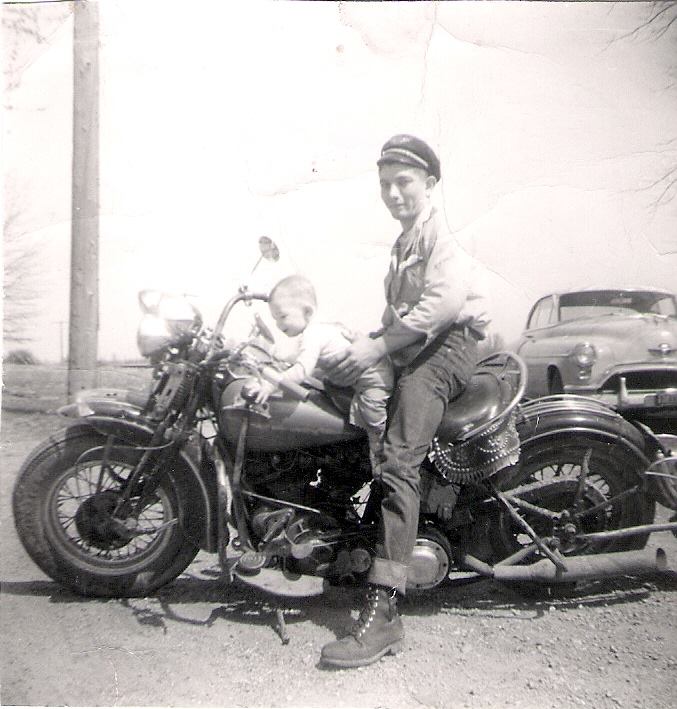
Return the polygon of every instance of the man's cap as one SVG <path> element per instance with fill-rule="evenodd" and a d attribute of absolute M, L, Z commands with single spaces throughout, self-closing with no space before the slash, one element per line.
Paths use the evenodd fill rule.
<path fill-rule="evenodd" d="M 439 159 L 429 145 L 422 140 L 412 135 L 401 134 L 392 137 L 383 145 L 380 158 L 377 162 L 378 166 L 389 163 L 400 163 L 424 169 L 438 181 L 441 179 L 441 168 Z"/>

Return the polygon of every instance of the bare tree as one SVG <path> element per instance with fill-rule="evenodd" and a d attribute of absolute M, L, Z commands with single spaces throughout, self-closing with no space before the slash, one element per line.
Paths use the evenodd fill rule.
<path fill-rule="evenodd" d="M 8 343 L 26 342 L 31 339 L 28 335 L 31 318 L 36 314 L 39 294 L 38 244 L 33 241 L 21 223 L 23 214 L 27 213 L 20 196 L 30 192 L 26 188 L 18 189 L 16 185 L 16 175 L 11 165 L 5 165 L 5 191 L 4 195 L 5 217 L 3 227 L 3 340 Z M 49 7 L 26 4 L 16 5 L 5 5 L 1 6 L 4 92 L 5 110 L 12 110 L 25 71 L 39 57 L 49 44 L 50 39 L 72 12 L 71 3 L 57 3 Z"/>
<path fill-rule="evenodd" d="M 674 0 L 652 2 L 649 7 L 647 19 L 632 30 L 620 36 L 617 40 L 626 38 L 641 39 L 647 38 L 652 39 L 658 39 L 668 32 L 677 21 L 677 2 Z"/>
<path fill-rule="evenodd" d="M 38 274 L 36 254 L 36 246 L 29 243 L 24 235 L 15 228 L 17 212 L 10 212 L 5 216 L 3 239 L 3 286 L 4 290 L 3 341 L 10 343 L 22 343 L 31 339 L 27 334 L 29 324 L 36 311 L 39 292 L 37 286 L 37 278 Z"/>
<path fill-rule="evenodd" d="M 63 2 L 46 5 L 42 3 L 9 5 L 3 4 L 0 10 L 2 18 L 2 55 L 5 95 L 5 109 L 12 110 L 13 91 L 20 85 L 23 74 L 40 55 L 49 44 L 50 40 L 72 13 L 72 4 Z"/>
<path fill-rule="evenodd" d="M 668 83 L 663 90 L 673 90 L 677 84 L 677 18 L 677 0 L 653 2 L 648 5 L 646 19 L 631 30 L 615 38 L 612 42 L 625 41 L 648 42 L 655 42 L 662 39 L 670 33 L 670 42 L 673 48 L 671 56 L 671 62 L 667 68 Z M 668 156 L 669 162 L 666 168 L 659 173 L 656 178 L 641 189 L 654 195 L 650 206 L 655 209 L 668 203 L 677 197 L 677 135 L 657 146 L 660 152 Z"/>

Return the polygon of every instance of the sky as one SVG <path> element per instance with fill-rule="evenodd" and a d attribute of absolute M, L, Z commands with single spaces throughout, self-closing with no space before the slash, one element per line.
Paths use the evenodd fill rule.
<path fill-rule="evenodd" d="M 382 143 L 394 133 L 409 132 L 426 139 L 440 155 L 444 175 L 435 198 L 457 240 L 482 264 L 493 330 L 510 343 L 519 335 L 531 304 L 544 293 L 596 285 L 645 285 L 677 290 L 677 194 L 660 181 L 677 163 L 677 25 L 657 39 L 648 29 L 633 33 L 650 15 L 652 3 L 410 3 L 202 2 L 194 5 L 156 0 L 108 0 L 100 5 L 100 358 L 136 357 L 137 292 L 145 287 L 192 294 L 209 323 L 240 284 L 266 290 L 289 272 L 304 272 L 316 284 L 322 317 L 367 331 L 376 327 L 383 307 L 382 283 L 398 228 L 380 201 L 376 162 Z M 31 349 L 43 360 L 59 360 L 68 316 L 72 113 L 72 21 L 67 3 L 36 6 L 43 42 L 4 34 L 5 48 L 18 48 L 3 112 L 5 211 L 18 215 L 13 226 L 36 251 L 38 312 L 28 326 Z M 256 268 L 258 237 L 265 234 L 279 242 L 282 259 Z M 245 334 L 252 313 L 242 312 L 232 334 Z"/>

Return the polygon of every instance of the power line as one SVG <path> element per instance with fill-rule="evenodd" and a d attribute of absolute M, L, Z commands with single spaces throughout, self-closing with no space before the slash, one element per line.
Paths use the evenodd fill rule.
<path fill-rule="evenodd" d="M 62 3 L 66 2 L 73 3 L 86 0 L 2 0 L 2 4 L 7 5 L 32 5 L 43 4 Z"/>

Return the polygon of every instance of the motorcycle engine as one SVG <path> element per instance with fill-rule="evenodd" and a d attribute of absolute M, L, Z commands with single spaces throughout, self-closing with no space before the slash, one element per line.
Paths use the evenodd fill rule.
<path fill-rule="evenodd" d="M 371 564 L 371 556 L 362 539 L 356 537 L 352 543 L 345 544 L 344 530 L 329 517 L 303 512 L 288 507 L 275 509 L 263 504 L 255 512 L 252 518 L 252 527 L 255 534 L 261 541 L 258 551 L 270 559 L 283 559 L 284 565 L 298 573 L 331 577 L 341 581 L 366 572 Z"/>
<path fill-rule="evenodd" d="M 367 448 L 349 443 L 329 445 L 314 449 L 270 453 L 253 452 L 248 455 L 245 465 L 247 480 L 256 492 L 279 500 L 321 509 L 342 518 L 350 507 L 352 496 L 372 479 Z"/>
<path fill-rule="evenodd" d="M 352 541 L 346 541 L 346 526 L 360 521 L 355 495 L 372 479 L 367 449 L 353 444 L 336 444 L 314 449 L 271 453 L 251 451 L 245 463 L 247 486 L 259 495 L 275 499 L 275 503 L 259 502 L 250 514 L 253 535 L 258 540 L 257 549 L 272 563 L 281 563 L 297 572 L 343 580 L 365 573 L 372 562 L 362 534 L 351 536 Z M 292 507 L 284 503 L 290 503 L 318 510 L 319 514 Z"/>

